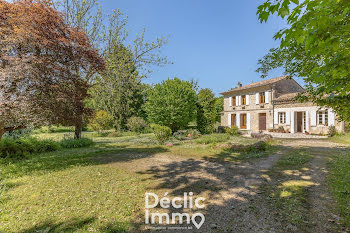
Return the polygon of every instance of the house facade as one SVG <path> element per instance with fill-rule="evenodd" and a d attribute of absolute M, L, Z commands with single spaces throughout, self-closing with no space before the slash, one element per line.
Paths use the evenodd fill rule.
<path fill-rule="evenodd" d="M 243 86 L 239 83 L 237 87 L 225 92 L 221 93 L 224 97 L 224 110 L 221 114 L 221 126 L 237 126 L 240 130 L 250 132 L 255 132 L 279 129 L 283 128 L 286 132 L 295 133 L 327 134 L 329 126 L 335 126 L 337 132 L 344 132 L 344 122 L 337 121 L 337 117 L 333 111 L 329 109 L 317 106 L 310 102 L 302 103 L 296 100 L 297 94 L 305 90 L 293 79 L 288 76 L 284 76 L 262 81 Z"/>

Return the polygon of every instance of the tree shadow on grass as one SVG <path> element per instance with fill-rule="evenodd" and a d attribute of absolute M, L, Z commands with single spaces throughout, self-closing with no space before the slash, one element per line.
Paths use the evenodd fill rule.
<path fill-rule="evenodd" d="M 48 221 L 20 231 L 22 233 L 34 233 L 41 232 L 45 233 L 52 232 L 72 232 L 79 229 L 83 228 L 85 226 L 90 224 L 96 220 L 96 218 L 90 217 L 91 218 L 79 219 L 75 218 L 62 222 L 55 223 L 51 222 Z"/>
<path fill-rule="evenodd" d="M 59 171 L 74 167 L 75 166 L 86 166 L 102 164 L 118 161 L 122 161 L 126 162 L 144 157 L 151 157 L 155 154 L 168 151 L 166 149 L 160 146 L 154 147 L 136 147 L 134 148 L 123 145 L 108 149 L 93 147 L 74 149 L 66 149 L 59 151 L 52 152 L 33 155 L 30 159 L 20 160 L 16 160 L 4 159 L 0 161 L 2 169 L 1 174 L 2 178 L 8 178 L 19 177 L 24 175 L 39 174 L 55 171 Z"/>

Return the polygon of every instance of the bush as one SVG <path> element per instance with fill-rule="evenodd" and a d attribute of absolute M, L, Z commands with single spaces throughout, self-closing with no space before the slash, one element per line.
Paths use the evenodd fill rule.
<path fill-rule="evenodd" d="M 143 132 L 147 125 L 147 124 L 143 118 L 134 116 L 130 118 L 129 118 L 127 122 L 127 128 L 133 132 L 137 132 L 139 133 Z"/>
<path fill-rule="evenodd" d="M 174 137 L 179 140 L 191 139 L 195 139 L 199 137 L 201 135 L 198 130 L 194 129 L 188 129 L 186 130 L 179 130 L 173 134 Z"/>
<path fill-rule="evenodd" d="M 209 135 L 204 135 L 201 137 L 197 139 L 196 138 L 196 143 L 201 144 L 210 144 L 215 143 L 224 142 L 230 139 L 230 136 L 227 134 L 211 134 Z"/>
<path fill-rule="evenodd" d="M 328 136 L 332 137 L 336 135 L 337 133 L 335 126 L 329 126 L 328 131 Z"/>
<path fill-rule="evenodd" d="M 30 154 L 37 153 L 55 151 L 59 149 L 60 148 L 60 144 L 59 143 L 52 140 L 39 140 L 35 138 L 27 137 L 25 138 L 14 139 L 10 138 L 3 138 L 0 142 L 0 157 L 20 158 L 24 158 L 29 156 Z"/>
<path fill-rule="evenodd" d="M 112 132 L 111 132 L 106 136 L 111 137 L 120 137 L 121 135 L 120 131 L 114 131 Z"/>
<path fill-rule="evenodd" d="M 60 143 L 63 148 L 77 148 L 86 147 L 90 146 L 94 144 L 92 140 L 87 138 L 82 138 L 78 139 L 63 139 Z"/>
<path fill-rule="evenodd" d="M 285 130 L 283 126 L 279 126 L 278 128 L 278 132 L 281 133 L 285 133 Z"/>
<path fill-rule="evenodd" d="M 90 119 L 90 121 L 89 125 L 94 131 L 98 131 L 100 132 L 104 130 L 108 130 L 108 129 L 112 128 L 114 118 L 108 113 L 105 111 L 101 110 L 97 112 L 96 113 L 92 119 Z"/>
<path fill-rule="evenodd" d="M 32 133 L 33 131 L 30 129 L 17 129 L 19 130 L 9 131 L 11 132 L 7 132 L 2 136 L 5 137 L 15 139 L 21 138 L 24 137 L 29 137 Z"/>
<path fill-rule="evenodd" d="M 252 153 L 263 152 L 267 150 L 268 146 L 268 144 L 267 143 L 263 141 L 259 141 L 259 142 L 253 144 L 247 145 L 232 145 L 230 149 L 232 151 L 239 152 Z"/>
<path fill-rule="evenodd" d="M 172 132 L 170 128 L 166 126 L 161 126 L 156 124 L 152 124 L 151 127 L 155 135 L 156 140 L 161 144 L 164 144 L 166 140 L 168 140 L 172 134 Z"/>
<path fill-rule="evenodd" d="M 239 131 L 238 127 L 234 126 L 230 126 L 232 127 L 227 127 L 225 128 L 225 132 L 231 135 L 239 135 Z"/>

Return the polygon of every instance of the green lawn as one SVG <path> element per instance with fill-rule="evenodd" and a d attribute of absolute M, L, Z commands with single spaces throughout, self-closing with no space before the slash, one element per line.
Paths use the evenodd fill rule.
<path fill-rule="evenodd" d="M 222 136 L 216 141 L 209 144 L 202 144 L 200 140 L 180 141 L 173 139 L 169 140 L 175 145 L 170 147 L 158 145 L 152 134 L 146 134 L 111 138 L 105 137 L 93 137 L 97 135 L 89 132 L 83 135 L 94 139 L 95 146 L 84 148 L 68 149 L 47 153 L 36 154 L 25 160 L 18 160 L 0 159 L 0 195 L 1 210 L 0 215 L 0 231 L 5 232 L 116 232 L 130 231 L 134 232 L 138 230 L 138 224 L 142 219 L 145 191 L 151 191 L 157 180 L 150 180 L 147 174 L 142 174 L 127 170 L 95 158 L 110 154 L 120 155 L 120 161 L 131 159 L 129 155 L 137 154 L 152 155 L 159 153 L 164 153 L 192 158 L 234 161 L 257 157 L 266 156 L 267 153 L 231 153 L 225 150 L 221 145 L 229 143 L 250 144 L 255 143 L 255 139 L 243 138 L 239 136 Z M 67 132 L 60 133 L 47 133 L 34 135 L 38 138 L 61 140 Z"/>
<path fill-rule="evenodd" d="M 333 142 L 340 143 L 348 145 L 350 145 L 350 133 L 347 133 L 343 135 L 337 135 L 335 136 L 330 138 L 329 140 Z"/>
<path fill-rule="evenodd" d="M 330 163 L 331 171 L 330 170 L 329 182 L 333 193 L 339 208 L 342 219 L 344 224 L 348 227 L 350 227 L 350 152 L 346 152 L 333 157 Z"/>

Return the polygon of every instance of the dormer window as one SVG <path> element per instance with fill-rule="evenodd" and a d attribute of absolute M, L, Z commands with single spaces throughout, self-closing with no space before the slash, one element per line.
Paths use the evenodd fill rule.
<path fill-rule="evenodd" d="M 266 103 L 265 102 L 265 92 L 260 92 L 259 94 L 260 100 L 260 104 Z"/>

